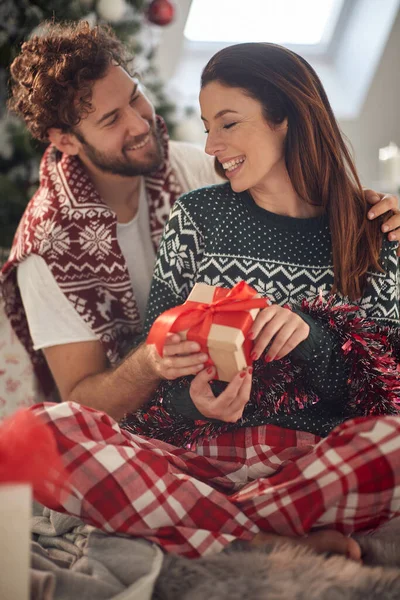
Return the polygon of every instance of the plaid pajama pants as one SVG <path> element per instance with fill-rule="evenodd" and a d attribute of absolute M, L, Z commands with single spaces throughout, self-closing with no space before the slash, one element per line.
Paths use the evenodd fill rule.
<path fill-rule="evenodd" d="M 261 530 L 292 536 L 302 536 L 312 529 L 329 528 L 349 534 L 359 530 L 374 529 L 385 521 L 400 514 L 400 417 L 390 416 L 353 419 L 336 428 L 327 438 L 320 439 L 313 435 L 268 425 L 242 429 L 200 442 L 190 451 L 155 440 L 141 437 L 122 430 L 116 422 L 103 413 L 72 403 L 50 404 L 45 403 L 32 408 L 52 429 L 69 476 L 69 488 L 55 491 L 51 508 L 74 515 L 101 529 L 145 538 L 158 544 L 166 551 L 192 557 L 218 552 L 226 545 L 236 539 L 250 540 Z"/>

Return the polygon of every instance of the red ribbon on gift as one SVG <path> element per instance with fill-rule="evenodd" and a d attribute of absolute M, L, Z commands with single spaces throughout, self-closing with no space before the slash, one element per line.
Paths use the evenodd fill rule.
<path fill-rule="evenodd" d="M 245 336 L 254 321 L 248 311 L 257 308 L 262 309 L 268 305 L 268 299 L 257 297 L 257 292 L 246 283 L 242 281 L 229 290 L 225 288 L 216 288 L 213 300 L 210 304 L 188 300 L 183 304 L 166 311 L 157 318 L 151 329 L 146 343 L 155 345 L 160 356 L 162 356 L 165 341 L 168 334 L 187 330 L 187 339 L 193 339 L 199 342 L 204 349 L 207 345 L 207 341 L 212 324 L 219 324 L 241 329 Z"/>

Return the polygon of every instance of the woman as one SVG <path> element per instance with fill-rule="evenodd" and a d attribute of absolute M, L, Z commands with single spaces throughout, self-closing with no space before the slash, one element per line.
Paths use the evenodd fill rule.
<path fill-rule="evenodd" d="M 168 550 L 192 556 L 218 550 L 234 539 L 266 540 L 261 531 L 302 538 L 313 529 L 329 528 L 336 530 L 312 535 L 306 541 L 315 547 L 360 556 L 358 544 L 341 534 L 372 528 L 400 513 L 400 499 L 395 497 L 400 481 L 400 419 L 396 416 L 349 419 L 352 415 L 396 414 L 399 391 L 397 328 L 399 319 L 396 245 L 382 239 L 378 224 L 365 222 L 367 206 L 354 168 L 317 75 L 305 61 L 289 50 L 270 44 L 242 44 L 219 51 L 203 70 L 200 100 L 207 136 L 206 151 L 216 157 L 216 167 L 230 182 L 190 193 L 175 204 L 160 247 L 148 308 L 148 327 L 161 312 L 184 301 L 196 281 L 228 287 L 243 279 L 274 303 L 259 314 L 252 328 L 254 368 L 237 375 L 229 385 L 211 383 L 215 370 L 195 365 L 196 377 L 167 382 L 158 392 L 151 406 L 128 422 L 131 430 L 186 446 L 187 450 L 123 431 L 109 418 L 71 405 L 63 418 L 54 418 L 57 409 L 45 407 L 38 410 L 49 423 L 66 453 L 76 493 L 74 514 L 107 529 L 148 537 Z M 106 505 L 92 483 L 87 491 L 84 473 L 76 454 L 80 447 L 86 470 L 102 474 L 113 502 Z M 319 294 L 327 295 L 332 291 L 348 299 L 344 306 L 334 300 L 301 301 Z M 71 511 L 72 502 L 60 500 L 52 508 Z M 67 425 L 76 418 L 77 428 Z"/>
<path fill-rule="evenodd" d="M 358 307 L 357 316 L 369 317 L 365 335 L 375 325 L 399 326 L 398 267 L 395 244 L 382 238 L 378 224 L 365 221 L 367 206 L 359 180 L 319 79 L 307 62 L 285 48 L 269 44 L 243 44 L 227 48 L 213 57 L 203 71 L 200 102 L 207 135 L 206 152 L 215 156 L 215 167 L 230 183 L 191 192 L 179 200 L 171 214 L 157 260 L 147 312 L 148 328 L 161 312 L 185 301 L 194 283 L 200 281 L 228 288 L 243 279 L 275 304 L 259 313 L 250 334 L 254 340 L 255 374 L 238 375 L 229 386 L 213 385 L 217 401 L 209 384 L 216 371 L 202 369 L 190 384 L 186 378 L 163 385 L 141 425 L 135 422 L 136 416 L 129 420 L 135 431 L 181 445 L 202 435 L 267 423 L 324 436 L 350 416 L 396 412 L 398 397 L 378 378 L 376 361 L 380 354 L 371 355 L 376 377 L 366 394 L 365 377 L 369 375 L 364 355 L 359 362 L 349 358 L 342 347 L 351 335 L 351 322 L 340 323 L 342 313 L 327 327 L 335 312 L 318 303 L 301 305 L 303 300 L 334 291 Z M 290 353 L 290 361 L 278 361 Z M 282 391 L 282 377 L 287 381 Z"/>

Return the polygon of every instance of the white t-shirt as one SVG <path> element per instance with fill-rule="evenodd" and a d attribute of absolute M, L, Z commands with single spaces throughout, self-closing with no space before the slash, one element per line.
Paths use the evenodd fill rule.
<path fill-rule="evenodd" d="M 37 255 L 31 255 L 18 266 L 17 273 L 18 283 L 35 351 L 36 350 L 62 344 L 97 340 L 96 335 L 76 311 L 60 289 L 53 275 L 43 258 Z M 143 320 L 151 282 L 155 256 L 150 234 L 149 217 L 144 180 L 142 180 L 137 215 L 128 223 L 117 223 L 117 239 L 126 262 L 141 317 Z M 184 192 L 223 181 L 215 173 L 212 158 L 208 156 L 198 147 L 188 143 L 170 141 L 170 160 Z"/>
<path fill-rule="evenodd" d="M 140 193 L 138 211 L 135 217 L 129 223 L 117 223 L 117 238 L 122 254 L 125 259 L 135 295 L 136 300 L 141 318 L 144 319 L 147 301 L 149 294 L 155 258 L 155 253 L 150 233 L 149 214 L 144 181 L 142 178 L 140 189 Z"/>

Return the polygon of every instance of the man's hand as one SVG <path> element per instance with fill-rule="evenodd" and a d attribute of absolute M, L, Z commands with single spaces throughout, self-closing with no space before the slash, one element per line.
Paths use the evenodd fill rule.
<path fill-rule="evenodd" d="M 130 354 L 115 368 L 109 368 L 106 355 L 100 341 L 81 342 L 59 345 L 44 349 L 45 356 L 58 388 L 63 401 L 74 401 L 99 410 L 103 410 L 118 421 L 128 412 L 134 412 L 150 398 L 162 378 L 169 379 L 191 374 L 195 375 L 203 369 L 208 356 L 199 352 L 200 346 L 196 342 L 182 341 L 179 335 L 174 334 L 169 336 L 165 345 L 163 358 L 159 356 L 154 346 L 141 345 Z"/>
<path fill-rule="evenodd" d="M 201 347 L 197 342 L 189 341 L 183 341 L 178 334 L 168 334 L 164 348 L 163 355 L 161 358 L 156 349 L 155 345 L 148 345 L 144 347 L 147 352 L 147 356 L 148 364 L 157 377 L 170 380 L 189 375 L 195 375 L 204 369 L 205 364 L 208 359 L 208 355 L 200 352 Z"/>
<path fill-rule="evenodd" d="M 217 419 L 226 422 L 235 423 L 242 417 L 244 408 L 250 397 L 253 370 L 251 367 L 237 374 L 220 395 L 215 397 L 209 383 L 211 379 L 215 376 L 215 367 L 210 367 L 202 371 L 192 380 L 190 388 L 190 395 L 197 409 L 207 418 L 212 419 Z"/>
<path fill-rule="evenodd" d="M 274 304 L 259 312 L 249 333 L 248 337 L 254 340 L 254 346 L 251 358 L 256 361 L 261 355 L 269 344 L 271 344 L 265 359 L 268 362 L 281 359 L 294 349 L 299 344 L 308 337 L 310 328 L 306 322 L 298 315 L 289 309 Z"/>
<path fill-rule="evenodd" d="M 383 194 L 375 192 L 372 190 L 364 190 L 367 202 L 373 205 L 369 211 L 367 217 L 371 220 L 388 213 L 385 223 L 381 226 L 384 233 L 388 233 L 389 240 L 393 241 L 400 240 L 400 218 L 399 201 L 396 196 L 389 194 Z M 400 257 L 400 244 L 396 254 Z"/>

